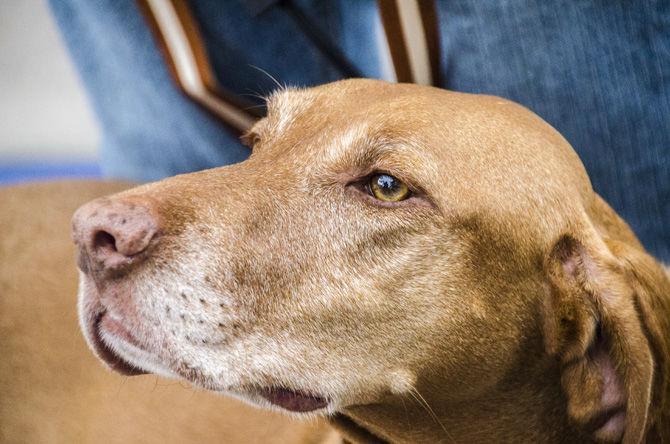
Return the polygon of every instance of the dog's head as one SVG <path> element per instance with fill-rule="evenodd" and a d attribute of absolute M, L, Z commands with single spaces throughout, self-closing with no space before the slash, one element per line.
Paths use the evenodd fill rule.
<path fill-rule="evenodd" d="M 74 215 L 74 237 L 80 248 L 81 287 L 79 307 L 84 334 L 95 351 L 109 366 L 125 373 L 152 372 L 185 379 L 207 389 L 225 392 L 259 405 L 300 413 L 331 413 L 365 405 L 386 406 L 417 392 L 446 404 L 480 399 L 520 375 L 562 376 L 570 417 L 606 437 L 620 437 L 626 428 L 639 435 L 645 427 L 653 374 L 652 353 L 630 280 L 633 271 L 613 253 L 605 238 L 637 245 L 633 235 L 615 216 L 596 220 L 604 205 L 594 194 L 582 165 L 566 141 L 546 123 L 520 106 L 498 98 L 454 93 L 412 85 L 394 85 L 372 80 L 352 80 L 305 90 L 276 92 L 268 101 L 268 115 L 245 136 L 254 153 L 240 164 L 172 178 L 87 204 Z"/>

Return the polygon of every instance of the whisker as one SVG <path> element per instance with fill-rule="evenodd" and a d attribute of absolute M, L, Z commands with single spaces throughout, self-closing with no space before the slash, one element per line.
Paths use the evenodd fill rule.
<path fill-rule="evenodd" d="M 257 105 L 253 105 L 246 107 L 242 108 L 245 110 L 257 109 L 261 108 L 265 108 L 267 106 L 264 104 L 261 104 Z"/>
<path fill-rule="evenodd" d="M 265 103 L 268 101 L 267 95 L 264 95 L 259 92 L 249 90 L 252 92 L 246 93 L 241 93 L 239 94 L 240 96 L 251 97 L 258 99 Z"/>
<path fill-rule="evenodd" d="M 434 411 L 422 395 L 418 391 L 416 388 L 412 388 L 408 391 L 413 397 L 427 412 L 431 417 L 442 429 L 447 437 L 450 441 L 455 443 L 455 441 L 449 433 L 446 428 L 439 419 Z"/>
<path fill-rule="evenodd" d="M 265 70 L 257 66 L 253 65 L 248 65 L 255 69 L 263 73 L 268 77 L 275 83 L 279 90 L 283 90 L 286 89 L 286 85 L 282 85 L 277 79 Z"/>
<path fill-rule="evenodd" d="M 411 422 L 410 423 L 409 413 L 403 396 L 400 396 L 400 399 L 403 405 L 403 406 L 405 413 L 405 420 L 407 425 L 405 426 L 409 429 Z"/>

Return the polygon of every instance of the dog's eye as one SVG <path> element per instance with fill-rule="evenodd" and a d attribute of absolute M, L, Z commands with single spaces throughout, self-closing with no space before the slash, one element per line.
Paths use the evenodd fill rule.
<path fill-rule="evenodd" d="M 372 196 L 379 200 L 389 202 L 397 202 L 407 199 L 411 193 L 407 185 L 398 179 L 388 174 L 376 174 L 371 177 L 368 186 L 369 191 Z"/>

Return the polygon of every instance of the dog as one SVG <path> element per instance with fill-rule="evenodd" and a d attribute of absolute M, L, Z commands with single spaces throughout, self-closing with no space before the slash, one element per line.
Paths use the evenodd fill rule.
<path fill-rule="evenodd" d="M 234 400 L 203 391 L 190 390 L 185 384 L 152 376 L 128 378 L 105 369 L 90 352 L 80 332 L 76 314 L 76 294 L 77 276 L 74 246 L 70 239 L 70 220 L 75 209 L 91 199 L 128 189 L 130 184 L 89 181 L 72 181 L 29 184 L 0 188 L 0 357 L 0 443 L 25 443 L 176 443 L 312 443 L 338 442 L 339 438 L 328 425 L 318 422 L 299 422 L 278 414 L 254 409 Z"/>
<path fill-rule="evenodd" d="M 308 89 L 285 89 L 269 96 L 267 117 L 259 121 L 244 138 L 254 151 L 248 160 L 235 165 L 174 177 L 90 202 L 78 210 L 73 219 L 73 237 L 78 248 L 80 273 L 79 314 L 83 333 L 95 354 L 112 369 L 127 375 L 154 373 L 298 417 L 327 417 L 347 442 L 515 442 L 544 443 L 669 441 L 668 383 L 670 283 L 666 269 L 647 253 L 625 222 L 594 192 L 582 163 L 567 141 L 547 123 L 523 107 L 501 98 L 452 92 L 422 86 L 369 80 L 347 80 Z"/>

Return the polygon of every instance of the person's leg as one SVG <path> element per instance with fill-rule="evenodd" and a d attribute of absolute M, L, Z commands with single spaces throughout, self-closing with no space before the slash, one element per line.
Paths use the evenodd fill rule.
<path fill-rule="evenodd" d="M 216 0 L 197 0 L 190 2 L 192 12 L 202 33 L 213 68 L 221 85 L 228 90 L 238 94 L 266 94 L 276 88 L 275 82 L 257 68 L 263 69 L 283 85 L 301 87 L 313 86 L 349 77 L 329 55 L 318 47 L 305 28 L 315 28 L 354 68 L 363 77 L 380 77 L 375 24 L 379 19 L 375 0 L 339 1 L 300 0 L 277 2 L 223 2 Z M 255 3 L 267 3 L 266 8 L 253 8 Z"/>
<path fill-rule="evenodd" d="M 579 153 L 591 177 L 594 187 L 631 225 L 647 248 L 661 259 L 670 260 L 670 105 L 670 8 L 667 3 L 658 1 L 638 2 L 577 1 L 543 2 L 520 0 L 485 2 L 466 0 L 438 1 L 443 53 L 444 87 L 455 90 L 499 95 L 524 104 L 544 118 L 564 135 Z"/>
<path fill-rule="evenodd" d="M 181 94 L 170 75 L 153 37 L 134 0 L 50 0 L 51 6 L 88 92 L 102 129 L 101 164 L 106 176 L 146 181 L 184 172 L 194 171 L 240 161 L 248 155 L 248 149 L 240 145 L 236 137 L 208 113 Z M 338 2 L 296 1 L 293 11 L 283 3 L 271 4 L 265 9 L 255 10 L 244 2 L 198 0 L 189 3 L 203 37 L 217 78 L 224 89 L 254 100 L 254 95 L 265 95 L 277 87 L 274 80 L 257 68 L 263 69 L 283 84 L 291 86 L 309 86 L 339 79 L 346 75 L 303 31 L 296 10 L 319 28 L 363 75 L 378 76 L 377 47 L 374 36 L 375 28 L 369 22 L 378 19 L 374 0 L 361 1 L 345 9 Z"/>
<path fill-rule="evenodd" d="M 108 176 L 143 181 L 152 180 L 179 173 L 240 161 L 248 155 L 247 149 L 238 144 L 236 138 L 207 113 L 180 93 L 171 78 L 155 42 L 134 1 L 128 0 L 111 0 L 91 2 L 87 0 L 54 0 L 50 3 L 87 90 L 102 129 L 102 140 L 100 155 L 103 172 Z"/>

